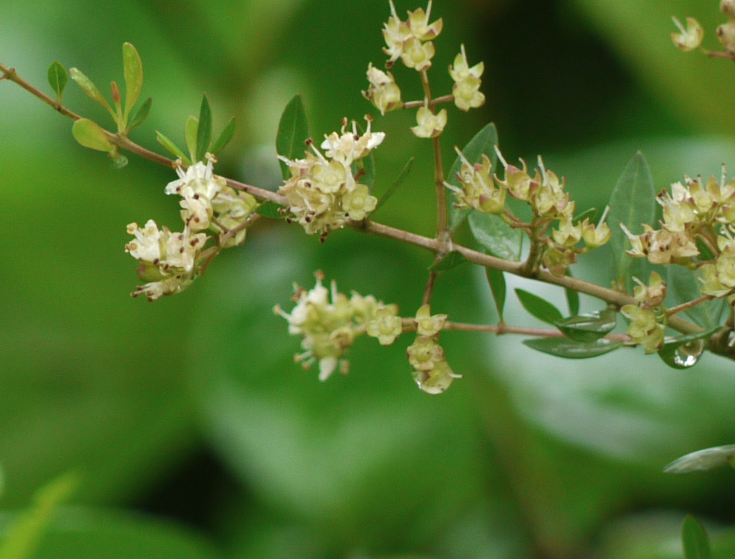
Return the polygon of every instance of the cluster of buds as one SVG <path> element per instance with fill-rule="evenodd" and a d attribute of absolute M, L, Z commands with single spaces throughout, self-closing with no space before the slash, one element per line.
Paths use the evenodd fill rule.
<path fill-rule="evenodd" d="M 362 92 L 363 96 L 375 106 L 383 116 L 387 112 L 403 107 L 400 88 L 395 82 L 393 75 L 389 72 L 384 72 L 374 67 L 371 62 L 368 68 L 367 75 L 370 85 L 368 90 Z"/>
<path fill-rule="evenodd" d="M 482 212 L 501 216 L 514 226 L 521 226 L 506 212 L 506 195 L 529 204 L 533 211 L 534 221 L 528 226 L 543 234 L 551 222 L 558 221 L 558 227 L 552 230 L 551 236 L 537 240 L 544 243 L 543 264 L 554 275 L 563 275 L 569 265 L 576 262 L 576 256 L 606 243 L 611 238 L 611 231 L 602 218 L 596 227 L 586 219 L 575 223 L 573 219 L 576 204 L 564 190 L 565 180 L 560 181 L 555 173 L 545 168 L 542 159 L 538 158 L 539 166 L 533 178 L 528 174 L 525 162 L 521 159 L 522 169 L 507 163 L 500 152 L 496 150 L 505 168 L 505 175 L 503 180 L 492 174 L 491 160 L 483 154 L 481 163 L 472 165 L 457 148 L 461 163 L 457 179 L 462 186 L 461 189 L 445 182 L 446 187 L 454 191 L 457 201 L 454 205 L 461 209 L 475 209 Z M 584 239 L 584 247 L 578 247 L 578 243 Z"/>
<path fill-rule="evenodd" d="M 634 344 L 641 345 L 647 354 L 657 352 L 662 346 L 664 342 L 665 324 L 665 311 L 662 305 L 667 293 L 667 285 L 658 273 L 652 271 L 648 286 L 636 278 L 634 278 L 638 284 L 634 289 L 635 305 L 631 304 L 623 306 L 620 312 L 630 320 L 627 332 Z"/>
<path fill-rule="evenodd" d="M 356 338 L 366 333 L 371 336 L 377 337 L 382 345 L 390 345 L 402 331 L 401 318 L 397 316 L 398 310 L 397 305 L 385 305 L 370 295 L 365 297 L 353 292 L 351 298 L 337 291 L 336 282 L 332 281 L 330 291 L 321 284 L 325 275 L 320 271 L 316 271 L 316 286 L 308 291 L 296 285 L 293 299 L 297 304 L 288 315 L 277 305 L 273 311 L 287 320 L 289 324 L 289 334 L 302 336 L 302 347 L 306 352 L 295 355 L 295 360 L 308 370 L 314 363 L 318 362 L 320 380 L 325 381 L 337 369 L 343 374 L 347 374 L 349 370 L 349 363 L 344 357 Z"/>
<path fill-rule="evenodd" d="M 704 35 L 704 30 L 697 20 L 688 16 L 686 19 L 687 24 L 686 29 L 676 18 L 672 18 L 680 33 L 671 33 L 671 39 L 675 46 L 683 51 L 688 51 L 696 49 L 701 45 Z M 723 48 L 725 55 L 731 58 L 735 58 L 735 0 L 721 0 L 720 5 L 720 10 L 726 15 L 728 19 L 727 23 L 719 25 L 716 31 L 716 36 Z"/>
<path fill-rule="evenodd" d="M 445 357 L 443 348 L 438 344 L 438 337 L 447 319 L 447 314 L 431 315 L 430 305 L 423 305 L 417 312 L 415 320 L 417 335 L 413 344 L 407 348 L 408 359 L 413 368 L 413 378 L 421 390 L 430 394 L 439 394 L 445 391 L 451 384 L 455 378 L 462 377 L 453 372 L 449 366 Z"/>
<path fill-rule="evenodd" d="M 198 273 L 199 256 L 209 237 L 203 231 L 211 231 L 218 235 L 222 247 L 240 246 L 245 239 L 247 221 L 258 205 L 254 197 L 244 192 L 237 192 L 226 185 L 225 180 L 213 174 L 214 157 L 207 153 L 208 163 L 197 162 L 184 170 L 179 161 L 176 169 L 179 179 L 171 182 L 165 188 L 165 193 L 180 195 L 181 217 L 184 223 L 184 230 L 180 233 L 173 233 L 165 226 L 160 230 L 152 219 L 141 229 L 136 222 L 128 225 L 127 230 L 136 239 L 126 244 L 125 250 L 140 262 L 138 273 L 140 280 L 150 282 L 138 287 L 133 296 L 145 295 L 150 301 L 182 291 L 192 283 Z"/>
<path fill-rule="evenodd" d="M 644 225 L 644 233 L 635 236 L 624 228 L 632 247 L 627 253 L 634 257 L 645 257 L 653 264 L 666 264 L 673 263 L 699 269 L 703 276 L 701 293 L 717 297 L 730 297 L 735 287 L 735 242 L 732 237 L 735 220 L 735 180 L 727 181 L 724 165 L 720 183 L 711 176 L 703 186 L 700 178 L 685 177 L 685 185 L 679 182 L 672 184 L 670 192 L 665 190 L 657 196 L 657 201 L 663 208 L 663 219 L 660 223 L 660 229 L 654 229 L 648 225 Z M 703 258 L 697 245 L 699 238 L 712 254 Z"/>
<path fill-rule="evenodd" d="M 332 230 L 343 227 L 350 221 L 362 221 L 377 206 L 377 199 L 371 195 L 367 186 L 358 183 L 353 171 L 353 164 L 366 156 L 382 142 L 385 136 L 383 132 L 371 133 L 371 119 L 367 116 L 368 126 L 365 134 L 359 136 L 354 121 L 351 132 L 346 130 L 348 122 L 344 119 L 340 135 L 336 131 L 325 138 L 320 147 L 326 151 L 324 155 L 309 141 L 311 152 L 307 152 L 305 158 L 293 161 L 279 156 L 290 168 L 291 176 L 278 190 L 288 201 L 288 210 L 309 234 L 319 233 L 323 240 Z"/>

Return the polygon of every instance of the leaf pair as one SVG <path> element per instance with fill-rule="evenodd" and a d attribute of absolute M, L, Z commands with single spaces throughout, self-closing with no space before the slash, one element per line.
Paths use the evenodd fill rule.
<path fill-rule="evenodd" d="M 202 100 L 199 118 L 189 116 L 185 124 L 185 140 L 189 154 L 188 158 L 177 145 L 161 133 L 156 130 L 157 140 L 167 151 L 182 161 L 187 165 L 191 165 L 193 162 L 204 161 L 207 153 L 217 155 L 233 138 L 236 128 L 236 118 L 232 116 L 216 140 L 212 143 L 213 118 L 210 104 L 206 92 Z"/>

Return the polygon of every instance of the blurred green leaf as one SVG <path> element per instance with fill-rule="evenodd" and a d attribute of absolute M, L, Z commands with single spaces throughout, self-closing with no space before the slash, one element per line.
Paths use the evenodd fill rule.
<path fill-rule="evenodd" d="M 573 340 L 581 342 L 591 342 L 603 337 L 614 329 L 616 325 L 616 312 L 610 309 L 606 309 L 602 311 L 596 311 L 592 313 L 574 316 L 561 320 L 555 324 L 560 331 L 567 337 Z"/>
<path fill-rule="evenodd" d="M 468 221 L 475 240 L 493 256 L 516 262 L 520 261 L 523 239 L 523 235 L 520 230 L 512 228 L 498 216 L 476 211 L 469 213 Z"/>
<path fill-rule="evenodd" d="M 622 343 L 603 338 L 592 342 L 581 342 L 566 338 L 538 338 L 540 339 L 523 340 L 524 345 L 541 352 L 558 357 L 569 359 L 583 359 L 596 357 L 612 351 L 622 346 Z"/>
<path fill-rule="evenodd" d="M 596 208 L 590 208 L 573 218 L 572 223 L 575 225 L 581 222 L 585 219 L 592 219 L 596 212 Z"/>
<path fill-rule="evenodd" d="M 483 154 L 488 156 L 494 169 L 497 162 L 497 154 L 494 146 L 498 144 L 497 130 L 494 123 L 489 123 L 480 130 L 461 151 L 470 164 L 481 163 Z M 464 220 L 473 209 L 458 210 L 454 205 L 454 194 L 447 188 L 447 197 L 449 212 L 449 225 L 451 230 L 456 229 Z M 457 178 L 457 175 L 460 171 L 462 162 L 458 155 L 447 176 L 447 182 L 452 185 L 461 188 L 461 184 Z"/>
<path fill-rule="evenodd" d="M 131 43 L 127 42 L 123 44 L 123 57 L 124 77 L 126 85 L 126 91 L 124 117 L 126 121 L 141 92 L 143 80 L 143 72 L 141 59 L 135 47 Z"/>
<path fill-rule="evenodd" d="M 156 131 L 156 136 L 158 143 L 162 145 L 166 150 L 178 159 L 181 159 L 185 164 L 190 165 L 191 163 L 190 159 L 188 158 L 180 148 L 160 132 Z"/>
<path fill-rule="evenodd" d="M 75 121 L 72 130 L 74 137 L 78 143 L 85 147 L 99 151 L 110 152 L 116 148 L 109 140 L 106 135 L 104 130 L 96 123 L 90 120 L 82 118 Z"/>
<path fill-rule="evenodd" d="M 682 542 L 685 559 L 710 559 L 711 555 L 709 539 L 702 525 L 690 514 L 685 519 L 682 528 Z"/>
<path fill-rule="evenodd" d="M 76 68 L 70 68 L 70 77 L 77 83 L 88 96 L 107 109 L 114 119 L 116 118 L 115 112 L 91 80 L 79 70 Z"/>
<path fill-rule="evenodd" d="M 212 136 L 212 114 L 210 105 L 206 92 L 203 97 L 200 110 L 199 123 L 197 128 L 196 141 L 196 161 L 205 161 L 205 156 L 209 149 Z"/>
<path fill-rule="evenodd" d="M 411 157 L 385 193 L 380 198 L 373 213 L 379 209 L 395 192 L 410 172 L 415 161 L 415 157 Z"/>
<path fill-rule="evenodd" d="M 34 494 L 32 507 L 15 518 L 7 533 L 0 542 L 0 559 L 30 559 L 39 545 L 52 520 L 59 506 L 71 496 L 80 481 L 76 472 L 60 476 L 40 489 Z"/>
<path fill-rule="evenodd" d="M 491 290 L 500 322 L 504 322 L 503 315 L 507 290 L 506 280 L 503 271 L 498 270 L 487 267 L 486 269 L 486 274 Z"/>
<path fill-rule="evenodd" d="M 565 295 L 570 315 L 575 316 L 579 314 L 580 306 L 580 298 L 579 293 L 575 290 L 569 288 L 565 288 Z M 568 267 L 565 274 L 569 277 L 572 277 L 572 272 Z"/>
<path fill-rule="evenodd" d="M 309 137 L 309 128 L 303 99 L 301 95 L 297 94 L 291 100 L 285 108 L 281 116 L 276 137 L 276 146 L 277 154 L 291 160 L 302 159 L 305 155 L 306 141 Z M 286 181 L 291 175 L 288 165 L 282 161 L 280 162 L 283 177 Z"/>
<path fill-rule="evenodd" d="M 196 163 L 198 161 L 197 156 L 198 151 L 197 146 L 199 123 L 198 118 L 189 115 L 185 123 L 185 140 L 191 159 L 192 163 Z"/>
<path fill-rule="evenodd" d="M 68 73 L 65 67 L 55 60 L 48 68 L 48 81 L 52 89 L 57 94 L 57 100 L 61 102 L 64 90 L 68 82 Z"/>
<path fill-rule="evenodd" d="M 665 341 L 662 348 L 657 353 L 665 363 L 671 367 L 677 369 L 686 369 L 695 365 L 706 349 L 706 344 L 705 340 L 712 336 L 720 327 L 718 326 L 702 332 L 682 336 L 671 339 Z"/>
<path fill-rule="evenodd" d="M 725 445 L 703 449 L 689 453 L 673 461 L 664 468 L 664 473 L 680 474 L 704 471 L 723 466 L 727 464 L 732 464 L 733 458 L 735 458 L 735 445 Z"/>
<path fill-rule="evenodd" d="M 267 218 L 276 219 L 284 219 L 287 215 L 287 213 L 281 213 L 281 210 L 285 210 L 286 207 L 271 201 L 267 201 L 260 205 L 257 209 L 257 213 L 263 217 Z"/>
<path fill-rule="evenodd" d="M 563 319 L 561 312 L 552 304 L 538 296 L 520 288 L 516 288 L 515 291 L 518 298 L 525 310 L 535 317 L 544 322 L 554 325 Z"/>
<path fill-rule="evenodd" d="M 229 120 L 212 146 L 211 151 L 212 155 L 217 155 L 224 149 L 234 136 L 237 126 L 236 118 L 233 116 Z"/>
<path fill-rule="evenodd" d="M 655 189 L 649 166 L 641 152 L 637 152 L 627 165 L 619 179 L 611 195 L 610 202 L 610 209 L 607 220 L 612 232 L 610 243 L 613 254 L 613 278 L 621 287 L 630 288 L 631 276 L 630 270 L 631 258 L 625 251 L 630 248 L 628 239 L 620 224 L 624 225 L 633 234 L 639 234 L 643 232 L 642 224 L 654 225 L 655 215 Z"/>
<path fill-rule="evenodd" d="M 35 557 L 46 559 L 138 559 L 144 558 L 169 559 L 217 559 L 221 557 L 204 538 L 179 526 L 134 513 L 81 507 L 62 507 L 57 518 L 48 529 Z M 14 522 L 14 516 L 4 515 L 0 520 Z"/>
<path fill-rule="evenodd" d="M 468 261 L 459 251 L 452 251 L 447 254 L 437 263 L 431 265 L 428 269 L 438 272 L 443 272 L 448 271 Z"/>
<path fill-rule="evenodd" d="M 701 284 L 698 280 L 695 272 L 687 269 L 682 266 L 673 265 L 668 267 L 668 282 L 676 299 L 676 304 L 680 304 L 698 299 L 701 295 L 700 288 Z M 686 314 L 698 325 L 706 329 L 719 325 L 720 319 L 725 303 L 725 299 L 713 299 L 686 310 Z"/>
<path fill-rule="evenodd" d="M 149 115 L 152 105 L 152 98 L 149 97 L 138 109 L 133 117 L 130 121 L 128 125 L 128 131 L 139 125 L 145 122 Z"/>

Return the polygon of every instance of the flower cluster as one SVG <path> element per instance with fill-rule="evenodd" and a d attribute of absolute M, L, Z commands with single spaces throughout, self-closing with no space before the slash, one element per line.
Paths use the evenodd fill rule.
<path fill-rule="evenodd" d="M 407 348 L 408 359 L 413 368 L 413 377 L 420 389 L 430 394 L 439 394 L 445 391 L 451 384 L 455 378 L 461 378 L 461 376 L 453 372 L 449 366 L 445 357 L 443 349 L 437 341 L 440 333 L 447 319 L 447 315 L 441 314 L 431 316 L 430 305 L 423 305 L 417 312 L 415 320 L 417 336 L 413 344 Z"/>
<path fill-rule="evenodd" d="M 429 25 L 432 1 L 429 1 L 426 12 L 421 8 L 413 12 L 408 12 L 408 17 L 406 21 L 401 21 L 396 12 L 395 6 L 390 2 L 392 16 L 384 26 L 383 35 L 387 46 L 383 51 L 391 57 L 386 64 L 388 68 L 392 67 L 396 60 L 400 58 L 405 65 L 420 72 L 428 69 L 431 65 L 431 60 L 435 54 L 435 50 L 432 40 L 439 35 L 443 27 L 443 20 L 439 19 Z"/>
<path fill-rule="evenodd" d="M 491 174 L 492 164 L 489 158 L 483 154 L 481 163 L 471 164 L 457 148 L 461 164 L 457 179 L 462 189 L 445 182 L 446 187 L 454 191 L 457 201 L 454 205 L 461 209 L 475 209 L 482 212 L 498 215 L 516 227 L 524 227 L 529 231 L 534 228 L 539 235 L 538 242 L 544 243 L 543 263 L 550 272 L 556 275 L 563 275 L 569 265 L 576 262 L 576 255 L 605 244 L 611 236 L 611 231 L 602 218 L 597 226 L 590 223 L 588 218 L 577 222 L 573 220 L 576 205 L 564 190 L 565 182 L 559 180 L 555 173 L 545 169 L 542 159 L 538 159 L 540 169 L 537 169 L 533 178 L 528 174 L 526 164 L 522 161 L 522 169 L 507 163 L 500 152 L 496 150 L 505 168 L 505 175 L 503 180 Z M 521 224 L 507 214 L 506 206 L 506 194 L 531 206 L 534 216 L 532 224 Z M 542 236 L 552 221 L 558 221 L 558 227 L 551 231 L 551 237 Z M 585 244 L 584 249 L 577 246 L 582 239 Z"/>
<path fill-rule="evenodd" d="M 217 234 L 222 247 L 240 246 L 245 239 L 247 220 L 258 206 L 255 198 L 244 192 L 237 192 L 226 185 L 225 180 L 213 174 L 214 157 L 208 154 L 208 163 L 197 162 L 184 170 L 179 161 L 176 170 L 179 178 L 166 186 L 165 193 L 180 195 L 181 217 L 184 223 L 184 230 L 180 233 L 173 233 L 166 227 L 160 230 L 154 220 L 149 220 L 143 229 L 136 223 L 128 224 L 127 231 L 136 238 L 125 245 L 125 250 L 140 262 L 138 273 L 140 279 L 149 283 L 138 287 L 133 296 L 145 295 L 150 301 L 182 291 L 192 283 L 198 273 L 198 262 L 201 252 L 209 237 L 203 231 L 209 230 Z"/>
<path fill-rule="evenodd" d="M 671 33 L 672 41 L 676 47 L 683 51 L 688 51 L 696 49 L 701 45 L 704 35 L 704 30 L 697 20 L 687 16 L 686 21 L 687 24 L 686 29 L 675 17 L 673 20 L 680 33 Z M 727 57 L 735 58 L 735 0 L 721 0 L 720 5 L 721 12 L 725 14 L 728 19 L 727 23 L 719 25 L 716 31 L 716 37 L 721 44 Z"/>
<path fill-rule="evenodd" d="M 633 257 L 645 257 L 653 264 L 666 264 L 673 263 L 699 269 L 702 274 L 702 294 L 717 297 L 730 297 L 735 287 L 735 242 L 733 238 L 733 224 L 735 220 L 735 180 L 727 181 L 724 165 L 720 182 L 711 176 L 704 185 L 700 178 L 685 177 L 685 185 L 680 182 L 672 184 L 671 191 L 664 191 L 657 196 L 657 201 L 663 208 L 663 219 L 658 230 L 644 224 L 644 232 L 636 236 L 624 228 L 632 248 L 626 252 Z M 708 255 L 701 255 L 698 240 L 706 250 Z"/>
<path fill-rule="evenodd" d="M 464 111 L 482 106 L 485 101 L 485 97 L 483 93 L 479 91 L 481 84 L 481 76 L 484 70 L 484 63 L 481 62 L 470 68 L 466 56 L 464 45 L 462 45 L 460 54 L 456 56 L 453 66 L 449 66 L 449 72 L 455 83 L 453 87 L 453 94 L 455 103 L 458 108 Z"/>
<path fill-rule="evenodd" d="M 648 287 L 635 277 L 635 281 L 640 284 L 634 288 L 634 297 L 637 304 L 630 304 L 622 307 L 621 313 L 630 320 L 627 332 L 633 343 L 641 345 L 647 354 L 653 353 L 661 349 L 664 341 L 665 323 L 665 313 L 662 306 L 667 290 L 667 285 L 658 273 L 652 271 Z"/>
<path fill-rule="evenodd" d="M 340 134 L 335 132 L 325 138 L 320 147 L 326 151 L 324 155 L 310 142 L 312 152 L 308 152 L 304 159 L 292 160 L 280 157 L 290 167 L 291 177 L 278 190 L 288 201 L 288 210 L 309 234 L 319 233 L 324 238 L 333 230 L 344 226 L 350 221 L 362 221 L 377 206 L 377 199 L 371 195 L 367 186 L 358 183 L 353 171 L 353 164 L 366 156 L 382 142 L 385 136 L 383 132 L 371 133 L 371 122 L 369 118 L 366 134 L 358 135 L 354 121 L 351 132 L 346 130 L 347 120 L 343 120 L 343 126 Z"/>
<path fill-rule="evenodd" d="M 351 299 L 337 291 L 336 284 L 333 280 L 330 291 L 322 285 L 323 275 L 319 270 L 315 275 L 317 279 L 315 287 L 308 291 L 296 285 L 294 299 L 297 304 L 288 315 L 278 305 L 273 310 L 289 322 L 289 333 L 303 337 L 301 345 L 305 352 L 295 356 L 295 360 L 308 370 L 314 362 L 318 362 L 320 380 L 325 381 L 337 369 L 344 374 L 349 372 L 349 363 L 344 357 L 357 336 L 367 332 L 379 338 L 382 344 L 391 343 L 400 332 L 400 317 L 397 330 L 393 321 L 385 320 L 389 315 L 395 317 L 398 310 L 395 305 L 386 306 L 371 296 L 364 297 L 353 292 Z"/>
<path fill-rule="evenodd" d="M 374 67 L 371 62 L 368 68 L 367 75 L 370 86 L 368 90 L 362 92 L 364 97 L 380 110 L 382 116 L 386 114 L 385 113 L 402 107 L 401 92 L 390 72 L 384 72 Z"/>

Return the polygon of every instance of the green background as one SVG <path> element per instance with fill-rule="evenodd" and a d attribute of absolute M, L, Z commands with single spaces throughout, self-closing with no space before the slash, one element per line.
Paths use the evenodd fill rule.
<path fill-rule="evenodd" d="M 292 361 L 299 344 L 271 309 L 276 302 L 288 309 L 294 281 L 309 288 L 318 268 L 345 293 L 373 294 L 410 317 L 420 305 L 430 254 L 351 231 L 336 231 L 324 245 L 281 222 L 261 220 L 244 247 L 221 256 L 186 293 L 151 304 L 128 298 L 136 283 L 135 263 L 124 251 L 126 224 L 149 219 L 177 228 L 177 202 L 162 192 L 173 173 L 136 158 L 118 172 L 102 154 L 83 149 L 71 137 L 71 122 L 5 80 L 0 83 L 0 217 L 5 235 L 0 257 L 0 461 L 5 472 L 4 509 L 24 508 L 36 489 L 67 470 L 79 470 L 83 481 L 70 508 L 62 510 L 38 557 L 228 557 L 232 558 L 413 557 L 460 558 L 681 557 L 677 534 L 686 511 L 698 514 L 712 533 L 733 522 L 734 475 L 728 471 L 678 477 L 661 474 L 664 464 L 689 451 L 735 441 L 732 407 L 735 391 L 732 363 L 709 356 L 688 372 L 668 369 L 655 357 L 627 349 L 592 361 L 570 362 L 535 354 L 516 339 L 447 332 L 442 339 L 451 367 L 465 376 L 440 397 L 427 396 L 415 388 L 405 356 L 409 335 L 387 349 L 363 338 L 350 350 L 351 372 L 322 384 Z M 66 2 L 3 0 L 0 21 L 0 60 L 49 93 L 45 71 L 52 61 L 79 68 L 104 91 L 112 78 L 122 83 L 121 44 L 129 40 L 141 53 L 145 75 L 142 98 L 153 97 L 152 117 L 130 137 L 157 152 L 154 129 L 183 144 L 183 123 L 208 92 L 218 131 L 233 113 L 240 120 L 237 135 L 216 168 L 223 175 L 274 188 L 279 177 L 273 149 L 279 113 L 294 93 L 303 93 L 314 138 L 339 128 L 341 119 L 372 113 L 388 137 L 376 153 L 376 194 L 384 192 L 411 155 L 418 157 L 408 181 L 374 219 L 430 236 L 435 222 L 429 143 L 411 136 L 412 112 L 379 115 L 361 96 L 368 62 L 383 66 L 381 26 L 390 13 L 384 1 L 300 0 Z M 697 17 L 706 29 L 705 44 L 716 49 L 717 2 L 640 0 L 436 1 L 432 12 L 445 20 L 432 74 L 435 94 L 449 93 L 451 82 L 446 69 L 464 42 L 471 65 L 484 59 L 486 106 L 466 114 L 451 108 L 443 145 L 448 169 L 455 145 L 463 145 L 488 121 L 496 122 L 505 158 L 532 161 L 542 152 L 547 167 L 564 176 L 579 207 L 604 207 L 615 181 L 636 149 L 644 151 L 659 190 L 686 174 L 707 176 L 734 162 L 733 64 L 679 51 L 670 43 L 671 15 Z M 441 275 L 432 308 L 456 321 L 486 323 L 497 320 L 483 271 L 466 265 Z M 64 104 L 110 128 L 109 117 L 70 82 Z M 607 252 L 578 265 L 575 275 L 607 283 Z M 421 94 L 414 72 L 395 67 L 406 100 Z M 518 325 L 539 325 L 511 301 L 505 319 Z M 513 281 L 517 285 L 561 302 L 560 291 Z M 420 7 L 398 0 L 398 13 Z M 583 310 L 596 309 L 595 301 L 583 299 Z M 460 242 L 471 244 L 467 230 L 459 231 Z"/>

